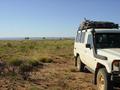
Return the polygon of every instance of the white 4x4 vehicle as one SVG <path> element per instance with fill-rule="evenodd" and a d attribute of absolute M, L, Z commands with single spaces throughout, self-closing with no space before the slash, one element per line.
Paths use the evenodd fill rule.
<path fill-rule="evenodd" d="M 100 90 L 109 90 L 113 89 L 113 86 L 120 86 L 120 32 L 118 24 L 115 24 L 111 22 L 104 22 L 90 21 L 86 20 L 88 21 L 83 22 L 79 29 L 78 28 L 77 34 L 74 45 L 74 49 L 75 65 L 76 65 L 78 70 L 82 72 L 83 72 L 86 67 L 89 71 L 90 71 L 94 73 L 94 84 L 97 84 L 97 89 Z"/>

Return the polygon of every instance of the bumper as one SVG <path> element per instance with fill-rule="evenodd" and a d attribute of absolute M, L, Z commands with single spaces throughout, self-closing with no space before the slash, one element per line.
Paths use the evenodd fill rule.
<path fill-rule="evenodd" d="M 111 80 L 115 86 L 120 86 L 120 72 L 113 72 L 111 76 Z"/>

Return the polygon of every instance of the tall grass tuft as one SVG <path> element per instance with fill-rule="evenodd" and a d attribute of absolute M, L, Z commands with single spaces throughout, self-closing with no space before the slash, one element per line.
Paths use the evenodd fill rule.
<path fill-rule="evenodd" d="M 10 65 L 15 66 L 20 66 L 23 62 L 23 60 L 19 59 L 15 59 L 8 61 Z"/>
<path fill-rule="evenodd" d="M 49 58 L 42 58 L 41 57 L 40 62 L 46 63 L 50 63 L 54 62 L 53 59 Z"/>

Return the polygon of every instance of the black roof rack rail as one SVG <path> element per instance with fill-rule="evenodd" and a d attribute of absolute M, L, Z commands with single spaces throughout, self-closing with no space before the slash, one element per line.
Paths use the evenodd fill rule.
<path fill-rule="evenodd" d="M 112 22 L 104 21 L 94 21 L 87 20 L 83 21 L 80 25 L 79 30 L 86 30 L 91 28 L 98 29 L 115 29 L 113 28 L 118 29 L 119 27 L 119 25 Z"/>

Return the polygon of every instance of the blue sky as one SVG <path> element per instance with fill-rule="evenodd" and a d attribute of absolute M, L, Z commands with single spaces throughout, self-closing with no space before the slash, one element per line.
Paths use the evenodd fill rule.
<path fill-rule="evenodd" d="M 25 36 L 32 37 L 72 37 L 70 36 L 74 37 L 77 29 L 81 21 L 84 20 L 84 17 L 88 18 L 86 19 L 96 20 L 100 20 L 113 21 L 120 24 L 120 0 L 0 0 L 0 37 L 27 37 Z"/>

